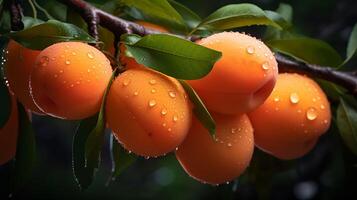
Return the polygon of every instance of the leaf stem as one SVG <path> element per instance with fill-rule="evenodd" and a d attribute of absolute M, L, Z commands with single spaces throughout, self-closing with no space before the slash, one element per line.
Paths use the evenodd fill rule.
<path fill-rule="evenodd" d="M 28 2 L 31 7 L 33 14 L 33 18 L 36 19 L 37 19 L 37 11 L 35 7 L 34 2 L 32 0 L 28 0 Z"/>

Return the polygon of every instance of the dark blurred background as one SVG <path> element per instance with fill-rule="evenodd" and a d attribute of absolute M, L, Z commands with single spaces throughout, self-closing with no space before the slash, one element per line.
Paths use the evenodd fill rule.
<path fill-rule="evenodd" d="M 103 150 L 103 163 L 94 183 L 87 191 L 80 192 L 74 179 L 72 171 L 71 150 L 73 135 L 78 123 L 59 120 L 47 117 L 33 116 L 33 123 L 36 131 L 37 147 L 37 164 L 31 181 L 20 191 L 11 198 L 16 199 L 175 199 L 179 200 L 200 199 L 299 199 L 357 199 L 357 178 L 356 159 L 341 143 L 336 127 L 332 126 L 330 132 L 322 137 L 314 150 L 303 158 L 293 161 L 279 161 L 261 152 L 256 150 L 252 163 L 247 172 L 236 181 L 219 186 L 212 186 L 199 183 L 188 176 L 182 169 L 172 154 L 162 158 L 147 160 L 141 157 L 117 179 L 106 186 L 110 172 L 111 165 L 109 157 L 109 149 Z M 223 0 L 178 0 L 198 13 L 203 17 L 222 6 L 233 3 L 253 3 L 264 9 L 275 10 L 281 2 L 291 4 L 294 10 L 294 18 L 293 22 L 298 32 L 311 37 L 321 39 L 331 44 L 344 57 L 348 38 L 353 26 L 357 21 L 357 0 L 308 0 L 290 1 L 268 0 L 245 1 Z M 0 167 L 0 199 L 7 199 L 7 184 L 11 162 L 7 165 Z"/>

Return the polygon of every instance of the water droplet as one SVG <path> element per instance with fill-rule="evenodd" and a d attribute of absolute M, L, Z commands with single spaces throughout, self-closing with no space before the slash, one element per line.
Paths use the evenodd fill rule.
<path fill-rule="evenodd" d="M 296 111 L 299 113 L 302 113 L 302 110 L 300 109 Z"/>
<path fill-rule="evenodd" d="M 280 98 L 279 97 L 275 97 L 274 100 L 275 102 L 279 102 L 280 100 Z"/>
<path fill-rule="evenodd" d="M 148 156 L 144 158 L 148 160 L 150 157 Z"/>
<path fill-rule="evenodd" d="M 87 72 L 90 73 L 91 71 L 91 69 L 87 69 Z"/>
<path fill-rule="evenodd" d="M 156 89 L 152 89 L 151 92 L 152 93 L 156 93 Z"/>
<path fill-rule="evenodd" d="M 264 62 L 262 65 L 262 69 L 266 71 L 267 70 L 269 70 L 269 63 L 268 62 Z"/>
<path fill-rule="evenodd" d="M 175 114 L 173 117 L 173 121 L 176 122 L 178 121 L 178 118 Z"/>
<path fill-rule="evenodd" d="M 317 117 L 317 112 L 315 108 L 311 107 L 307 110 L 306 115 L 307 119 L 311 121 L 316 119 Z"/>
<path fill-rule="evenodd" d="M 72 52 L 72 55 L 76 55 L 76 53 L 74 52 Z"/>
<path fill-rule="evenodd" d="M 167 127 L 165 126 L 168 124 L 164 123 L 162 125 L 163 127 Z"/>
<path fill-rule="evenodd" d="M 176 97 L 176 93 L 172 91 L 168 91 L 170 92 L 168 93 L 170 97 L 175 98 Z"/>
<path fill-rule="evenodd" d="M 65 63 L 66 65 L 70 65 L 72 63 L 68 60 L 66 60 Z"/>
<path fill-rule="evenodd" d="M 94 57 L 94 53 L 90 51 L 90 52 L 87 53 L 87 56 L 91 59 L 95 58 Z"/>
<path fill-rule="evenodd" d="M 46 56 L 42 56 L 44 57 L 41 57 L 39 62 L 42 67 L 43 67 L 47 66 L 49 62 L 49 58 Z"/>
<path fill-rule="evenodd" d="M 325 106 L 321 104 L 320 108 L 323 110 L 324 108 L 325 110 Z"/>
<path fill-rule="evenodd" d="M 328 124 L 328 120 L 326 118 L 323 122 L 324 124 Z"/>
<path fill-rule="evenodd" d="M 76 84 L 79 85 L 80 83 L 80 81 L 76 81 Z"/>
<path fill-rule="evenodd" d="M 163 109 L 162 109 L 161 113 L 162 115 L 166 115 L 167 114 L 167 110 L 165 108 Z"/>
<path fill-rule="evenodd" d="M 231 133 L 236 133 L 237 132 L 237 128 L 232 128 L 231 131 Z"/>
<path fill-rule="evenodd" d="M 136 91 L 132 94 L 135 96 L 139 96 L 137 95 L 139 94 L 138 91 Z"/>
<path fill-rule="evenodd" d="M 152 79 L 149 81 L 149 84 L 154 85 L 156 84 L 156 80 Z"/>
<path fill-rule="evenodd" d="M 291 93 L 290 96 L 290 102 L 294 104 L 297 104 L 299 101 L 300 100 L 298 94 L 296 93 Z"/>
<path fill-rule="evenodd" d="M 168 128 L 168 132 L 171 132 L 173 130 L 170 128 Z"/>
<path fill-rule="evenodd" d="M 175 151 L 178 151 L 179 148 L 177 147 L 176 146 Z"/>
<path fill-rule="evenodd" d="M 250 46 L 249 45 L 246 49 L 247 53 L 249 54 L 253 54 L 255 51 L 254 47 Z"/>
<path fill-rule="evenodd" d="M 227 143 L 228 148 L 229 147 L 232 147 L 232 144 L 231 143 Z"/>
<path fill-rule="evenodd" d="M 317 101 L 316 98 L 313 98 L 312 101 L 315 102 Z"/>
<path fill-rule="evenodd" d="M 123 86 L 128 86 L 130 84 L 131 80 L 129 79 L 123 81 Z"/>
<path fill-rule="evenodd" d="M 156 101 L 154 100 L 150 100 L 148 104 L 149 104 L 149 107 L 154 107 L 156 105 Z"/>
<path fill-rule="evenodd" d="M 74 86 L 74 84 L 71 84 L 70 87 L 73 88 Z"/>
<path fill-rule="evenodd" d="M 62 74 L 62 73 L 65 71 L 61 70 L 58 72 Z"/>

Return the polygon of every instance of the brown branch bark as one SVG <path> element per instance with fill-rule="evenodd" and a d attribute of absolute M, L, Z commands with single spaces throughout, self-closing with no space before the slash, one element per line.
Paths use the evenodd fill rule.
<path fill-rule="evenodd" d="M 10 1 L 5 2 L 5 6 L 7 6 L 10 11 L 11 26 L 11 30 L 14 31 L 18 31 L 23 29 L 24 27 L 24 25 L 22 21 L 22 8 L 18 0 L 12 0 Z"/>
<path fill-rule="evenodd" d="M 118 38 L 123 34 L 128 33 L 134 33 L 142 36 L 160 33 L 154 30 L 148 29 L 136 23 L 119 18 L 103 11 L 82 0 L 58 0 L 72 8 L 81 15 L 88 25 L 88 31 L 94 38 L 98 39 L 98 25 L 102 26 L 110 31 Z M 341 86 L 348 90 L 349 93 L 357 97 L 357 77 L 356 72 L 348 72 L 338 71 L 331 67 L 308 64 L 287 58 L 277 53 L 275 56 L 278 63 L 280 72 L 291 72 L 303 74 L 313 77 L 329 81 Z M 10 9 L 14 16 L 12 21 L 14 24 L 14 29 L 19 28 L 18 17 L 19 9 Z M 194 36 L 186 39 L 194 41 L 198 38 Z M 17 0 L 13 0 L 14 4 Z"/>

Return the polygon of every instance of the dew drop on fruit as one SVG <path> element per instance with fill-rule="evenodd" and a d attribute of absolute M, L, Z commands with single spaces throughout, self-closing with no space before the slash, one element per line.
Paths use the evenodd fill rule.
<path fill-rule="evenodd" d="M 170 128 L 168 128 L 168 132 L 171 132 L 173 130 Z"/>
<path fill-rule="evenodd" d="M 156 89 L 152 89 L 151 92 L 152 93 L 156 93 Z"/>
<path fill-rule="evenodd" d="M 317 112 L 315 108 L 311 107 L 307 110 L 306 115 L 307 119 L 311 121 L 316 119 L 317 117 Z"/>
<path fill-rule="evenodd" d="M 150 100 L 148 104 L 149 104 L 149 107 L 154 107 L 156 105 L 156 101 L 154 100 Z"/>
<path fill-rule="evenodd" d="M 151 79 L 149 82 L 149 84 L 154 85 L 156 84 L 156 80 L 155 79 Z"/>
<path fill-rule="evenodd" d="M 280 100 L 280 98 L 279 97 L 275 97 L 274 100 L 275 102 L 279 102 Z"/>
<path fill-rule="evenodd" d="M 325 109 L 325 106 L 321 104 L 320 108 L 323 110 Z"/>
<path fill-rule="evenodd" d="M 94 53 L 92 52 L 88 52 L 87 54 L 88 58 L 93 59 L 94 57 Z"/>
<path fill-rule="evenodd" d="M 88 69 L 87 72 L 90 73 L 91 71 L 91 69 Z"/>
<path fill-rule="evenodd" d="M 70 65 L 72 63 L 68 60 L 66 60 L 65 63 L 66 65 Z"/>
<path fill-rule="evenodd" d="M 269 70 L 269 63 L 268 62 L 264 62 L 262 65 L 262 69 L 266 71 L 267 70 Z"/>
<path fill-rule="evenodd" d="M 164 123 L 162 125 L 163 127 L 167 127 L 165 126 L 168 124 Z"/>
<path fill-rule="evenodd" d="M 130 79 L 125 80 L 123 82 L 123 86 L 128 86 L 130 83 L 131 82 Z"/>
<path fill-rule="evenodd" d="M 178 118 L 175 114 L 173 117 L 173 121 L 176 122 L 178 121 Z"/>
<path fill-rule="evenodd" d="M 254 47 L 250 46 L 249 45 L 246 49 L 247 53 L 250 54 L 254 54 L 255 50 Z"/>
<path fill-rule="evenodd" d="M 324 124 L 328 124 L 328 120 L 325 119 L 323 122 Z"/>
<path fill-rule="evenodd" d="M 42 56 L 44 57 L 41 57 L 39 62 L 40 66 L 44 67 L 48 65 L 49 61 L 49 58 L 46 56 Z"/>
<path fill-rule="evenodd" d="M 294 104 L 297 104 L 299 101 L 300 100 L 298 94 L 296 93 L 291 93 L 290 96 L 290 102 Z"/>
<path fill-rule="evenodd" d="M 138 91 L 136 91 L 132 94 L 135 96 L 139 96 L 137 95 L 139 94 Z"/>
<path fill-rule="evenodd" d="M 161 110 L 161 114 L 164 115 L 168 114 L 167 113 L 167 108 L 166 110 L 165 108 Z"/>
<path fill-rule="evenodd" d="M 228 148 L 229 147 L 232 147 L 232 144 L 231 143 L 227 143 Z"/>
<path fill-rule="evenodd" d="M 175 98 L 176 97 L 176 93 L 172 91 L 168 91 L 170 92 L 168 93 L 171 98 Z"/>
<path fill-rule="evenodd" d="M 60 70 L 59 73 L 61 74 L 65 71 L 62 70 Z"/>

